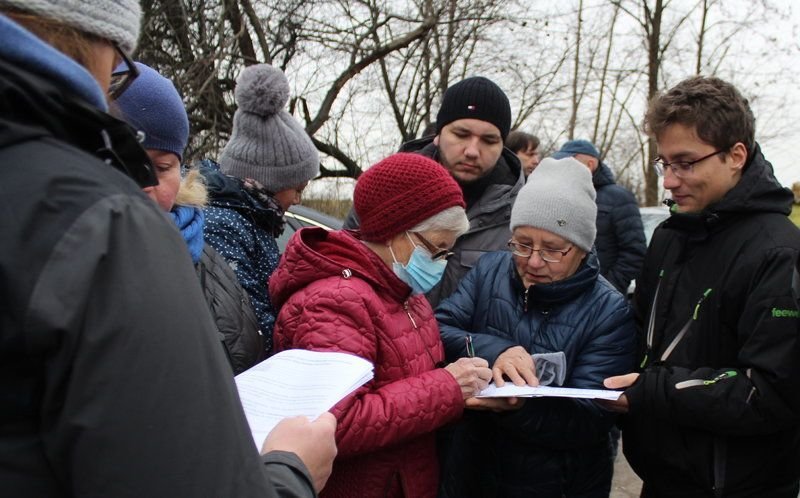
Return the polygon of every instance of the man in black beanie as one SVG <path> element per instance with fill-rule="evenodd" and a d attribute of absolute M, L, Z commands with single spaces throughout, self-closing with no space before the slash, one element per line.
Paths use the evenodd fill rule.
<path fill-rule="evenodd" d="M 485 252 L 505 249 L 510 236 L 508 225 L 514 199 L 525 181 L 520 163 L 515 154 L 502 146 L 511 126 L 511 111 L 508 98 L 499 86 L 485 77 L 476 76 L 465 79 L 449 87 L 444 94 L 436 123 L 436 134 L 405 143 L 400 150 L 404 152 L 415 152 L 436 160 L 448 170 L 461 187 L 467 207 L 470 229 L 458 239 L 452 250 L 455 254 L 449 259 L 445 274 L 441 281 L 427 296 L 433 307 L 455 290 L 461 278 Z M 345 228 L 357 228 L 358 222 L 352 211 L 345 223 Z"/>

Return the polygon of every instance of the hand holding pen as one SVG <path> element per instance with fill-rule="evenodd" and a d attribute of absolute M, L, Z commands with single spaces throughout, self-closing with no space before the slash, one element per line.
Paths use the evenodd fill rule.
<path fill-rule="evenodd" d="M 473 341 L 471 334 L 467 334 L 465 338 L 466 348 L 466 353 L 468 358 L 473 358 L 475 357 L 475 353 Z"/>
<path fill-rule="evenodd" d="M 445 367 L 445 368 L 455 379 L 461 388 L 462 395 L 465 400 L 474 396 L 487 386 L 492 377 L 492 373 L 487 361 L 481 358 L 474 358 L 474 349 L 471 343 L 471 336 L 467 336 L 467 357 L 461 358 Z"/>

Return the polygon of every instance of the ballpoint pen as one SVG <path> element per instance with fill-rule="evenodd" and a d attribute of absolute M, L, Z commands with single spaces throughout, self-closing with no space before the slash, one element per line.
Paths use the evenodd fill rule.
<path fill-rule="evenodd" d="M 467 356 L 470 358 L 474 358 L 475 354 L 472 337 L 470 334 L 467 334 L 465 338 Z"/>

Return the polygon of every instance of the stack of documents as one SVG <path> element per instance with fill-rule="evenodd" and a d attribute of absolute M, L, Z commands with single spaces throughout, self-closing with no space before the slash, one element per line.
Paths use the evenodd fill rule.
<path fill-rule="evenodd" d="M 624 391 L 567 388 L 547 386 L 539 386 L 535 387 L 527 386 L 516 386 L 509 382 L 502 387 L 498 387 L 493 383 L 488 386 L 475 397 L 479 398 L 502 397 L 560 397 L 613 400 L 617 400 Z"/>
<path fill-rule="evenodd" d="M 235 377 L 239 394 L 256 446 L 260 449 L 267 435 L 281 419 L 301 415 L 313 419 L 332 408 L 335 404 L 373 378 L 373 365 L 365 359 L 345 353 L 301 350 L 286 350 L 275 355 Z"/>

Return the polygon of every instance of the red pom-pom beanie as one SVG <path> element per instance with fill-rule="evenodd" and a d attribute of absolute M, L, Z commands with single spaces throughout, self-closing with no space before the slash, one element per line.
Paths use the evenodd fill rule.
<path fill-rule="evenodd" d="M 397 153 L 379 162 L 371 167 L 359 177 L 354 193 L 354 208 L 359 219 L 361 233 L 364 240 L 375 242 L 383 242 L 413 227 L 448 208 L 456 206 L 465 207 L 462 190 L 446 169 L 438 163 L 419 154 L 407 153 Z"/>

